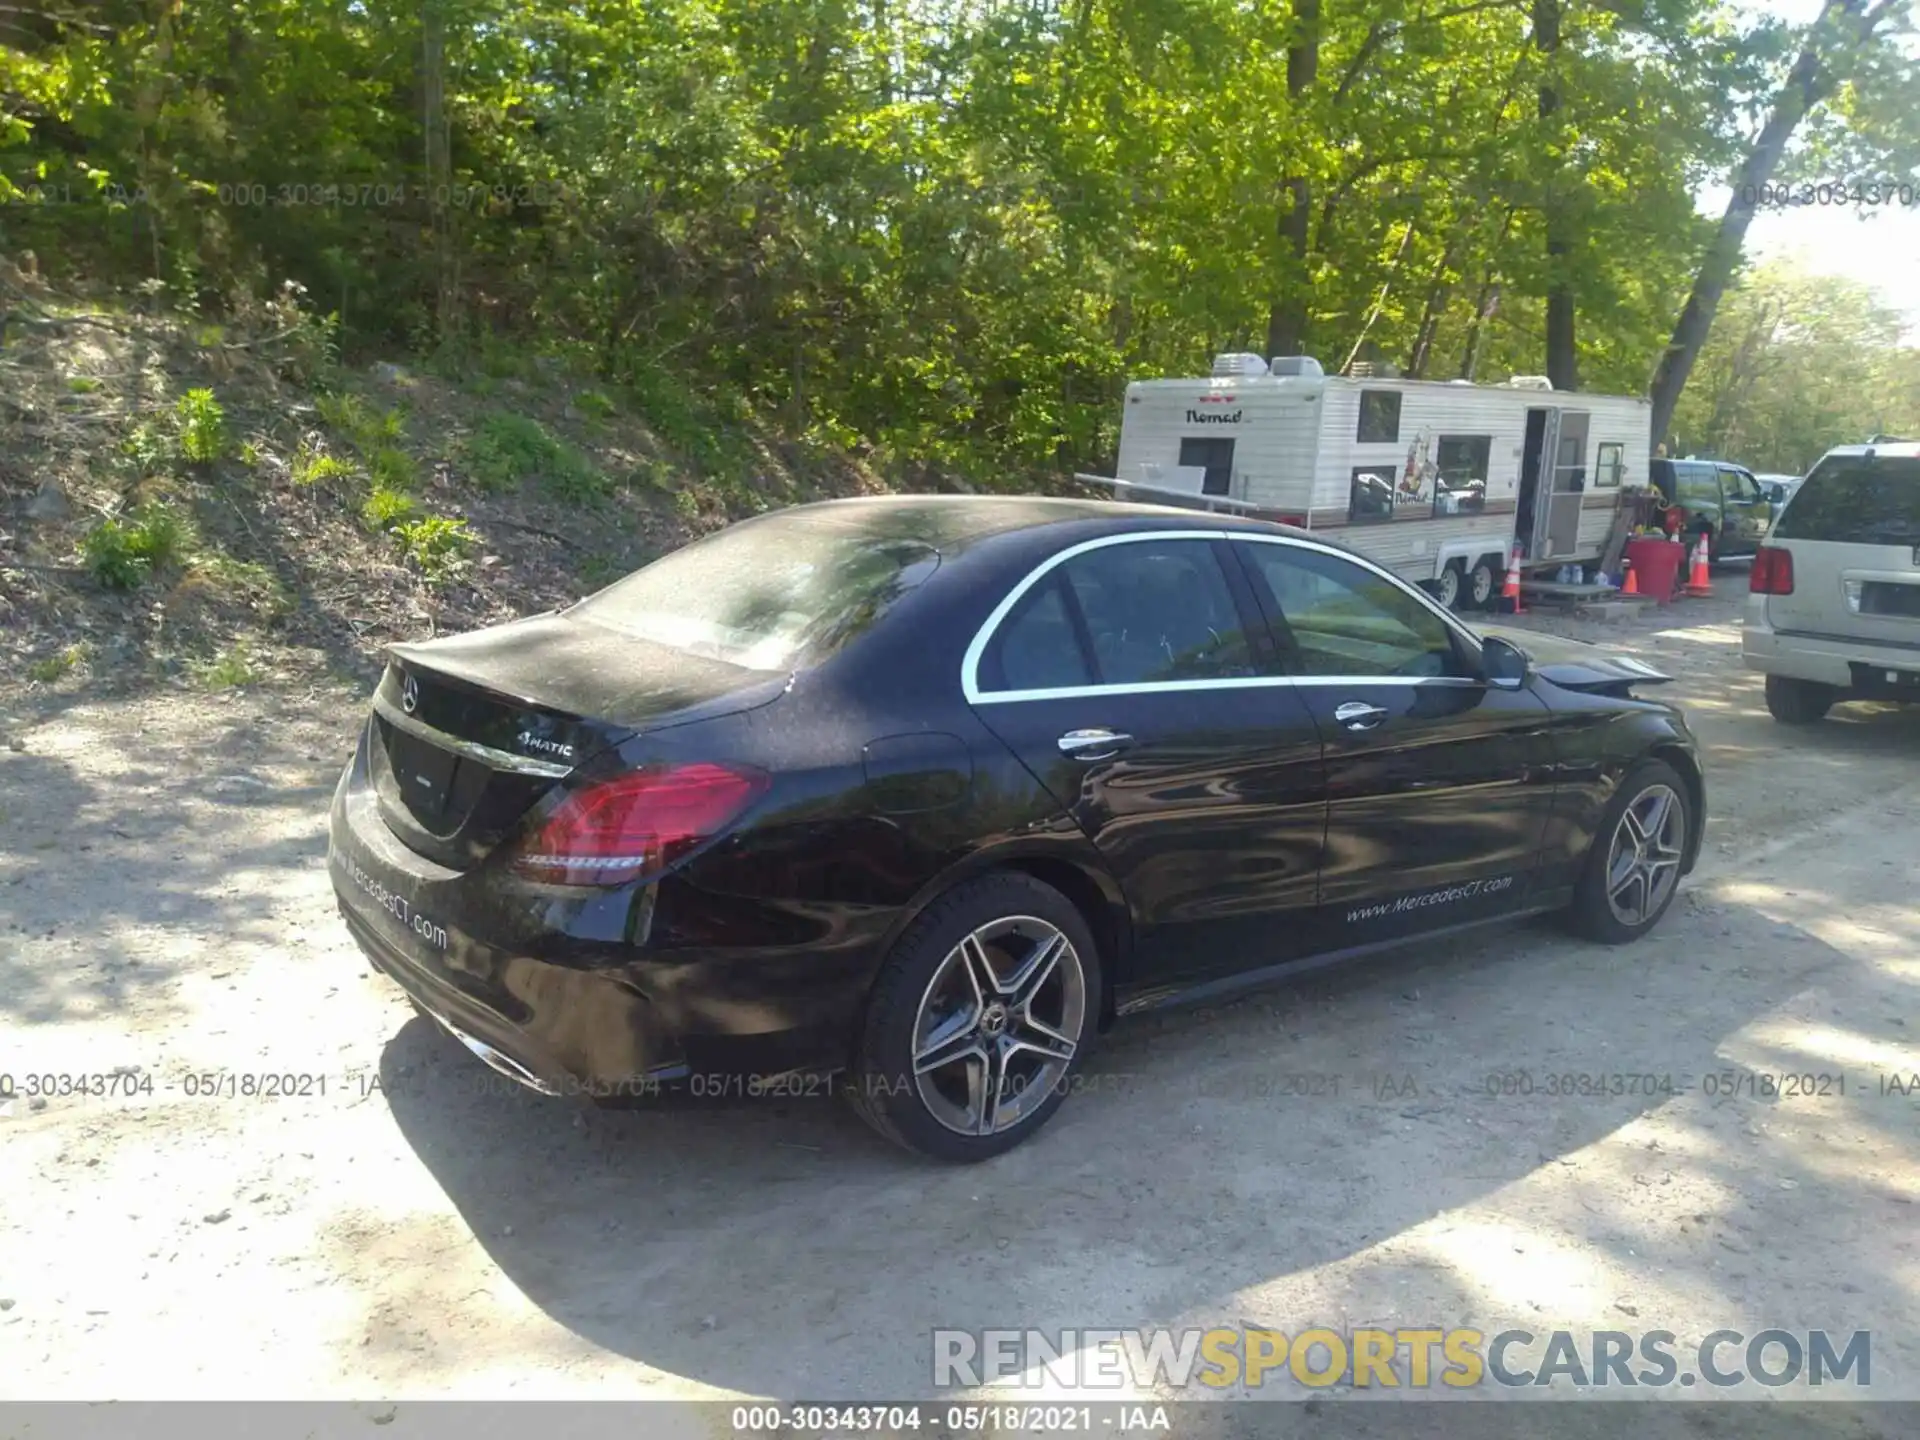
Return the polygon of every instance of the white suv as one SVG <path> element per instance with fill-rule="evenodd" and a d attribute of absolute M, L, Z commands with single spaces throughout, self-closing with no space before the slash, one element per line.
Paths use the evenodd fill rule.
<path fill-rule="evenodd" d="M 1821 719 L 1835 702 L 1851 699 L 1920 701 L 1920 443 L 1887 440 L 1831 449 L 1788 500 L 1753 561 L 1743 639 L 1745 666 L 1764 673 L 1768 711 L 1782 723 L 1807 723 Z"/>

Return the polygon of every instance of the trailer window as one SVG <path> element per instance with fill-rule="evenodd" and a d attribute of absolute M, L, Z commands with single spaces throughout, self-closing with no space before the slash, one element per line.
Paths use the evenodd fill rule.
<path fill-rule="evenodd" d="M 1376 466 L 1354 467 L 1350 478 L 1349 522 L 1360 523 L 1392 520 L 1394 510 L 1396 473 L 1393 466 Z"/>
<path fill-rule="evenodd" d="M 1597 488 L 1619 488 L 1625 472 L 1624 459 L 1624 444 L 1617 442 L 1604 442 L 1598 445 L 1595 483 Z"/>
<path fill-rule="evenodd" d="M 1396 391 L 1362 390 L 1360 397 L 1357 443 L 1398 443 L 1402 395 Z"/>
<path fill-rule="evenodd" d="M 1436 516 L 1475 513 L 1484 510 L 1490 467 L 1492 436 L 1455 436 L 1441 435 L 1436 444 L 1436 479 L 1433 512 Z"/>

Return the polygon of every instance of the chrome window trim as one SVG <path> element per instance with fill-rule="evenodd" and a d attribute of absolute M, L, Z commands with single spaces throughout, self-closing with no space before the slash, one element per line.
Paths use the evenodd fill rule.
<path fill-rule="evenodd" d="M 1259 676 L 986 692 L 978 684 L 978 668 L 1001 623 L 1022 598 L 1057 567 L 1082 554 L 1115 545 L 1153 541 L 1248 542 L 1283 546 L 1321 554 L 1352 563 L 1397 587 L 1439 618 L 1456 638 L 1464 640 L 1477 654 L 1481 639 L 1418 588 L 1365 557 L 1297 537 L 1217 530 L 1154 530 L 1103 536 L 1071 546 L 1044 560 L 1011 589 L 981 625 L 963 656 L 961 680 L 964 698 L 971 705 L 1088 698 L 1119 695 L 1268 688 L 1282 686 L 1458 686 L 1484 683 L 1467 677 L 1351 676 Z"/>
<path fill-rule="evenodd" d="M 563 779 L 572 773 L 572 767 L 503 751 L 442 732 L 404 713 L 383 696 L 376 692 L 373 702 L 375 711 L 394 726 L 434 745 L 486 764 L 495 769 Z"/>

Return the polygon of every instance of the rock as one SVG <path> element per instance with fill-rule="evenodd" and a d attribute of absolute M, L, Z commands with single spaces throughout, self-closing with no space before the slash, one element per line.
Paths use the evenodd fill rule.
<path fill-rule="evenodd" d="M 224 1208 L 215 1212 L 208 1213 L 202 1217 L 204 1224 L 222 1224 L 231 1218 L 231 1208 Z"/>
<path fill-rule="evenodd" d="M 17 753 L 24 752 L 26 748 L 25 742 L 21 739 L 17 737 L 8 738 L 7 745 L 9 751 Z"/>
<path fill-rule="evenodd" d="M 14 1307 L 16 1302 L 10 1298 L 0 1299 L 0 1312 L 4 1312 L 11 1311 Z"/>
<path fill-rule="evenodd" d="M 46 522 L 68 519 L 72 512 L 71 504 L 58 480 L 50 477 L 41 486 L 27 506 L 26 513 L 30 519 Z"/>

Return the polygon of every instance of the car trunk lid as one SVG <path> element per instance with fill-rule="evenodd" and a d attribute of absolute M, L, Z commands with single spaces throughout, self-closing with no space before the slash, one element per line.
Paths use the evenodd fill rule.
<path fill-rule="evenodd" d="M 562 615 L 547 615 L 446 639 L 389 647 L 389 668 L 375 694 L 369 737 L 371 775 L 382 816 L 395 835 L 416 852 L 452 869 L 471 868 L 517 831 L 537 801 L 595 757 L 639 733 L 768 703 L 784 689 L 785 678 L 749 672 Z"/>

